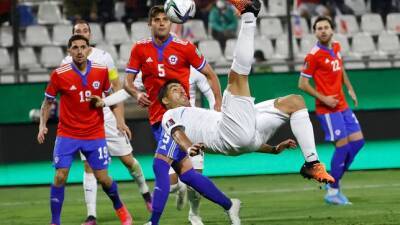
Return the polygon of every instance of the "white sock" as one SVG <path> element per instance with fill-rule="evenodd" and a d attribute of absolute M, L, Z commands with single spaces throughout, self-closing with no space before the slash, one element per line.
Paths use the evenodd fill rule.
<path fill-rule="evenodd" d="M 333 195 L 337 195 L 339 191 L 339 189 L 330 187 L 327 189 L 327 194 L 331 196 Z"/>
<path fill-rule="evenodd" d="M 301 149 L 306 162 L 310 162 L 318 160 L 318 157 L 315 145 L 315 141 L 314 136 L 313 127 L 311 123 L 307 109 L 302 109 L 292 113 L 290 119 L 290 123 L 291 129 L 293 133 L 296 138 Z"/>
<path fill-rule="evenodd" d="M 93 173 L 88 173 L 84 172 L 83 183 L 84 192 L 86 205 L 87 207 L 87 215 L 89 216 L 91 215 L 95 217 L 97 216 L 96 213 L 96 207 L 97 187 L 97 181 Z"/>
<path fill-rule="evenodd" d="M 237 73 L 243 75 L 247 75 L 250 73 L 251 67 L 253 61 L 254 49 L 254 38 L 256 27 L 256 18 L 253 13 L 244 13 L 241 17 L 242 21 L 241 23 L 241 27 L 236 44 L 234 52 L 234 59 L 232 64 L 231 69 Z"/>
<path fill-rule="evenodd" d="M 187 195 L 190 207 L 190 209 L 189 214 L 193 214 L 199 216 L 199 209 L 201 197 L 200 193 L 199 193 L 190 187 L 188 187 L 187 191 Z"/>
<path fill-rule="evenodd" d="M 183 190 L 185 188 L 186 184 L 185 184 L 178 179 L 178 182 L 175 184 L 171 184 L 170 187 L 170 193 L 177 193 L 179 191 Z"/>
<path fill-rule="evenodd" d="M 133 157 L 134 163 L 130 171 L 131 176 L 133 177 L 139 188 L 140 193 L 143 194 L 149 192 L 149 189 L 144 176 L 140 163 L 134 158 Z"/>

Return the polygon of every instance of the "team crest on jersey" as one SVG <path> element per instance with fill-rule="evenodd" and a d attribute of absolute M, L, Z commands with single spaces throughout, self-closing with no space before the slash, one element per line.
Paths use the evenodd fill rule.
<path fill-rule="evenodd" d="M 168 120 L 166 124 L 167 128 L 169 128 L 175 124 L 175 122 L 172 118 Z"/>
<path fill-rule="evenodd" d="M 100 81 L 94 81 L 92 84 L 93 88 L 95 89 L 99 89 L 100 87 Z"/>
<path fill-rule="evenodd" d="M 174 55 L 170 55 L 168 58 L 169 63 L 172 65 L 176 65 L 178 61 L 178 57 Z"/>

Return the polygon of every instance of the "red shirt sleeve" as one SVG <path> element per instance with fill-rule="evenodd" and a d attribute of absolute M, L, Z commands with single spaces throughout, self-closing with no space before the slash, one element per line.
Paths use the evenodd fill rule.
<path fill-rule="evenodd" d="M 45 93 L 46 98 L 53 99 L 55 99 L 59 90 L 58 81 L 58 75 L 56 71 L 54 70 L 51 75 L 50 80 L 47 86 Z"/>
<path fill-rule="evenodd" d="M 187 46 L 187 48 L 186 55 L 188 59 L 190 64 L 196 69 L 199 71 L 203 69 L 206 64 L 206 61 L 203 55 L 193 43 L 189 42 Z"/>
<path fill-rule="evenodd" d="M 139 73 L 141 67 L 141 63 L 139 49 L 139 45 L 137 44 L 135 44 L 132 48 L 129 60 L 126 67 L 125 72 L 128 73 L 135 74 Z"/>
<path fill-rule="evenodd" d="M 312 78 L 313 77 L 316 70 L 316 61 L 314 57 L 314 55 L 308 54 L 305 59 L 304 63 L 303 68 L 300 75 L 308 78 Z"/>

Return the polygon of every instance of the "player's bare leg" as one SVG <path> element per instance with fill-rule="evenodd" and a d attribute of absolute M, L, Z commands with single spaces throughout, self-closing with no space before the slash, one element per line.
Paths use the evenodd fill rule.
<path fill-rule="evenodd" d="M 96 225 L 96 219 L 97 215 L 96 210 L 97 188 L 97 181 L 95 177 L 92 169 L 89 165 L 85 159 L 84 162 L 84 168 L 83 185 L 85 200 L 87 211 L 87 217 L 85 221 L 82 225 Z"/>
<path fill-rule="evenodd" d="M 305 103 L 303 97 L 299 95 L 289 95 L 284 97 L 280 98 L 275 101 L 275 107 L 284 113 L 290 116 L 290 123 L 291 129 L 297 140 L 299 144 L 306 162 L 302 167 L 300 172 L 304 177 L 308 178 L 312 178 L 320 182 L 329 183 L 333 183 L 335 179 L 327 173 L 324 165 L 319 162 L 315 144 L 315 139 L 313 129 Z"/>
<path fill-rule="evenodd" d="M 151 213 L 152 208 L 151 195 L 142 170 L 140 163 L 133 156 L 131 152 L 130 154 L 123 156 L 119 157 L 121 161 L 128 170 L 131 176 L 133 177 L 139 188 L 139 190 L 145 202 L 147 210 Z"/>
<path fill-rule="evenodd" d="M 105 192 L 112 202 L 117 215 L 122 225 L 132 225 L 133 223 L 132 217 L 126 207 L 119 198 L 118 189 L 116 182 L 112 180 L 108 173 L 107 169 L 103 169 L 101 170 L 94 170 L 94 174 L 99 183 L 102 185 L 103 189 L 104 193 Z"/>

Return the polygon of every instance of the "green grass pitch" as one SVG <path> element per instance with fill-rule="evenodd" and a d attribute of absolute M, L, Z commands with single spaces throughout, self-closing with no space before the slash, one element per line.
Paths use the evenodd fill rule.
<path fill-rule="evenodd" d="M 343 191 L 354 204 L 349 206 L 331 206 L 324 203 L 323 198 L 325 192 L 319 189 L 319 185 L 315 182 L 302 179 L 298 174 L 280 175 L 266 175 L 239 177 L 213 178 L 214 182 L 230 197 L 239 198 L 242 202 L 241 216 L 243 225 L 381 225 L 400 225 L 400 170 L 382 170 L 380 171 L 362 171 L 348 172 L 343 180 Z M 0 225 L 40 225 L 49 224 L 50 215 L 48 201 L 49 189 L 47 186 L 29 187 L 0 188 Z M 62 217 L 63 225 L 79 225 L 86 216 L 86 210 L 84 205 L 82 185 L 68 185 L 66 191 Z M 136 224 L 142 225 L 149 217 L 135 183 L 129 182 L 119 183 L 121 197 L 126 203 L 134 218 Z M 205 199 L 202 199 L 201 212 L 205 225 L 225 225 L 229 224 L 228 220 L 222 209 Z M 111 203 L 99 187 L 98 196 L 98 225 L 118 225 L 119 223 L 112 209 Z M 187 207 L 182 211 L 177 211 L 174 206 L 174 197 L 171 194 L 160 224 L 167 225 L 187 225 Z"/>

